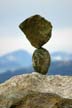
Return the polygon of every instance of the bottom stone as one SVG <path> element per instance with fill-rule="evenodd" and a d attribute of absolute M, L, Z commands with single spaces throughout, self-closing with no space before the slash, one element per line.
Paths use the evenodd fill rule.
<path fill-rule="evenodd" d="M 68 99 L 63 99 L 59 96 L 55 94 L 46 93 L 34 92 L 33 91 L 31 92 L 24 98 L 19 102 L 14 105 L 13 105 L 9 108 L 72 108 L 72 100 Z"/>
<path fill-rule="evenodd" d="M 10 108 L 58 108 L 57 106 L 59 106 L 58 103 L 60 103 L 61 100 L 61 98 L 58 96 L 53 94 L 53 95 L 52 94 L 48 94 L 48 93 L 45 94 L 45 93 L 37 93 L 37 92 L 34 92 L 32 91 L 33 92 L 28 95 L 28 96 L 26 96 L 26 99 L 25 98 L 22 101 L 10 107 Z M 60 108 L 62 108 L 61 106 Z M 56 107 L 55 106 L 56 106 Z"/>
<path fill-rule="evenodd" d="M 57 76 L 52 75 L 48 76 L 39 74 L 40 73 L 31 73 L 33 74 L 29 74 L 19 75 L 14 77 L 5 82 L 6 83 L 0 84 L 0 108 L 72 108 L 72 76 L 63 76 L 55 75 Z"/>
<path fill-rule="evenodd" d="M 47 73 L 50 66 L 50 61 L 51 61 L 49 52 L 45 49 L 43 48 L 38 48 L 40 49 L 36 49 L 33 54 L 32 59 L 33 66 L 35 70 L 36 71 L 42 74 L 46 74 Z"/>

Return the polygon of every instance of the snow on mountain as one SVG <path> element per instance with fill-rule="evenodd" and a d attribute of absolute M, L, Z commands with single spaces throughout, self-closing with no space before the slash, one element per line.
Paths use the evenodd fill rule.
<path fill-rule="evenodd" d="M 8 71 L 13 71 L 14 73 L 14 71 L 22 68 L 26 68 L 31 66 L 32 68 L 32 55 L 31 55 L 27 52 L 23 50 L 18 50 L 7 54 L 3 56 L 0 56 L 0 73 L 2 73 Z M 53 67 L 54 71 L 56 67 L 58 69 L 59 67 L 59 71 L 61 67 L 64 68 L 62 67 L 66 68 L 66 65 L 68 68 L 69 66 L 71 70 L 72 66 L 71 67 L 72 64 L 72 54 L 67 53 L 63 52 L 55 52 L 51 53 L 51 65 L 52 63 L 51 67 L 51 71 Z"/>
<path fill-rule="evenodd" d="M 17 50 L 19 51 L 15 51 L 10 53 L 3 56 L 0 56 L 0 73 L 4 72 L 8 70 L 13 70 L 24 67 L 27 67 L 31 65 L 31 55 L 27 52 L 23 50 Z"/>
<path fill-rule="evenodd" d="M 65 52 L 55 52 L 51 54 L 51 65 L 49 70 L 49 74 L 54 74 L 67 75 L 72 75 L 72 54 Z"/>
<path fill-rule="evenodd" d="M 17 59 L 18 58 L 13 55 L 10 55 L 5 57 L 10 61 L 16 61 Z"/>
<path fill-rule="evenodd" d="M 0 82 L 3 82 L 13 76 L 26 73 L 30 73 L 30 72 L 34 71 L 32 67 L 32 55 L 31 55 L 27 52 L 23 50 L 17 50 L 19 51 L 15 51 L 10 53 L 3 56 L 0 56 Z M 60 74 L 61 75 L 72 75 L 72 54 L 61 52 L 53 52 L 55 53 L 51 53 L 51 63 L 48 73 L 50 75 L 54 75 L 52 74 L 56 75 Z"/>
<path fill-rule="evenodd" d="M 52 61 L 65 61 L 63 62 L 67 61 L 65 62 L 72 61 L 72 54 L 65 52 L 55 52 L 51 54 Z"/>

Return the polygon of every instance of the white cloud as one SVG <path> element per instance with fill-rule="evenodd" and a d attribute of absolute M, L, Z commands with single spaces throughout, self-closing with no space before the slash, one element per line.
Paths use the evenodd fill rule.
<path fill-rule="evenodd" d="M 17 50 L 21 49 L 26 50 L 31 53 L 33 52 L 34 48 L 30 45 L 29 41 L 24 37 L 26 36 L 21 36 L 23 37 L 2 37 L 4 38 L 0 37 L 0 55 L 11 52 Z"/>
<path fill-rule="evenodd" d="M 33 7 L 41 6 L 39 7 L 45 6 L 43 7 L 47 6 L 49 9 L 49 7 L 53 8 L 54 7 L 58 7 L 56 8 L 60 7 L 63 8 L 61 7 L 68 8 L 72 7 L 72 1 L 70 0 L 59 0 L 61 1 L 57 0 L 20 0 L 22 1 L 16 0 L 0 0 L 0 8 L 3 10 L 7 9 L 6 10 L 8 9 L 13 10 L 11 9 L 15 10 L 15 9 L 19 11 L 19 10 L 23 9 L 28 9 L 30 6 L 30 10 L 31 8 L 35 9 Z M 26 11 L 27 10 L 25 10 L 25 11 Z"/>
<path fill-rule="evenodd" d="M 57 30 L 53 30 L 52 36 L 48 43 L 47 43 L 43 46 L 48 49 L 50 52 L 53 51 L 61 51 L 59 50 L 63 51 L 67 51 L 68 53 L 68 51 L 72 52 L 72 28 L 67 28 L 69 29 L 63 29 L 59 30 L 61 29 Z M 25 34 L 18 34 L 19 36 L 17 37 L 8 37 L 4 38 L 0 37 L 0 55 L 3 54 L 16 50 L 21 49 L 25 50 L 31 53 L 33 53 L 33 52 L 35 49 L 26 38 L 24 35 Z M 16 58 L 12 58 L 12 57 L 9 59 L 14 59 Z M 19 35 L 23 35 L 21 36 Z"/>
<path fill-rule="evenodd" d="M 64 51 L 68 51 L 72 52 L 72 28 L 66 28 L 68 29 L 63 29 L 55 30 L 53 31 L 52 36 L 50 40 L 46 45 L 45 47 L 51 50 L 51 51 L 54 50 L 58 51 L 56 50 L 60 51 L 58 50 Z"/>

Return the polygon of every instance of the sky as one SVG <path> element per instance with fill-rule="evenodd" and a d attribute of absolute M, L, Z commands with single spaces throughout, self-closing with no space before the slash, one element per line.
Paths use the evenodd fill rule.
<path fill-rule="evenodd" d="M 30 53 L 34 53 L 33 52 L 35 49 L 29 42 L 26 37 L 19 28 L 19 24 L 27 18 L 33 15 L 38 14 L 44 17 L 52 23 L 53 27 L 52 32 L 52 36 L 49 42 L 48 42 L 44 45 L 44 49 L 45 48 L 51 52 L 56 51 L 62 51 L 71 52 L 72 54 L 72 13 L 72 0 L 0 0 L 0 55 L 1 55 L 17 50 L 21 49 L 26 50 Z"/>

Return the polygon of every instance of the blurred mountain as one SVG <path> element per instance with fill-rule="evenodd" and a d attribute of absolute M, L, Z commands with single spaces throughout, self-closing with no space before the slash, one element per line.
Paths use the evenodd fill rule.
<path fill-rule="evenodd" d="M 31 65 L 30 67 L 24 68 L 20 68 L 13 71 L 11 70 L 9 70 L 5 72 L 0 74 L 0 83 L 4 82 L 5 81 L 13 76 L 18 75 L 25 74 L 33 72 L 33 69 Z"/>
<path fill-rule="evenodd" d="M 52 61 L 51 64 L 48 74 L 52 74 L 57 75 L 55 74 L 66 75 L 72 75 L 72 54 L 63 52 L 55 52 L 51 54 Z"/>
<path fill-rule="evenodd" d="M 0 73 L 1 73 L 5 72 L 9 70 L 12 71 L 13 69 L 13 71 L 20 68 L 24 68 L 25 66 L 25 68 L 31 65 L 32 64 L 31 59 L 32 59 L 30 54 L 27 52 L 23 50 L 17 50 L 19 51 L 15 51 L 10 53 L 3 56 L 0 56 Z"/>
<path fill-rule="evenodd" d="M 0 83 L 3 82 L 13 76 L 27 73 L 30 73 L 34 71 L 32 67 L 32 55 L 31 55 L 27 52 L 23 50 L 17 50 L 19 51 L 12 52 L 3 56 L 0 57 Z M 51 66 L 50 66 L 48 74 L 51 75 L 57 75 L 55 74 L 64 75 L 72 75 L 72 54 L 68 53 L 60 52 L 53 52 L 55 53 L 51 53 Z"/>

